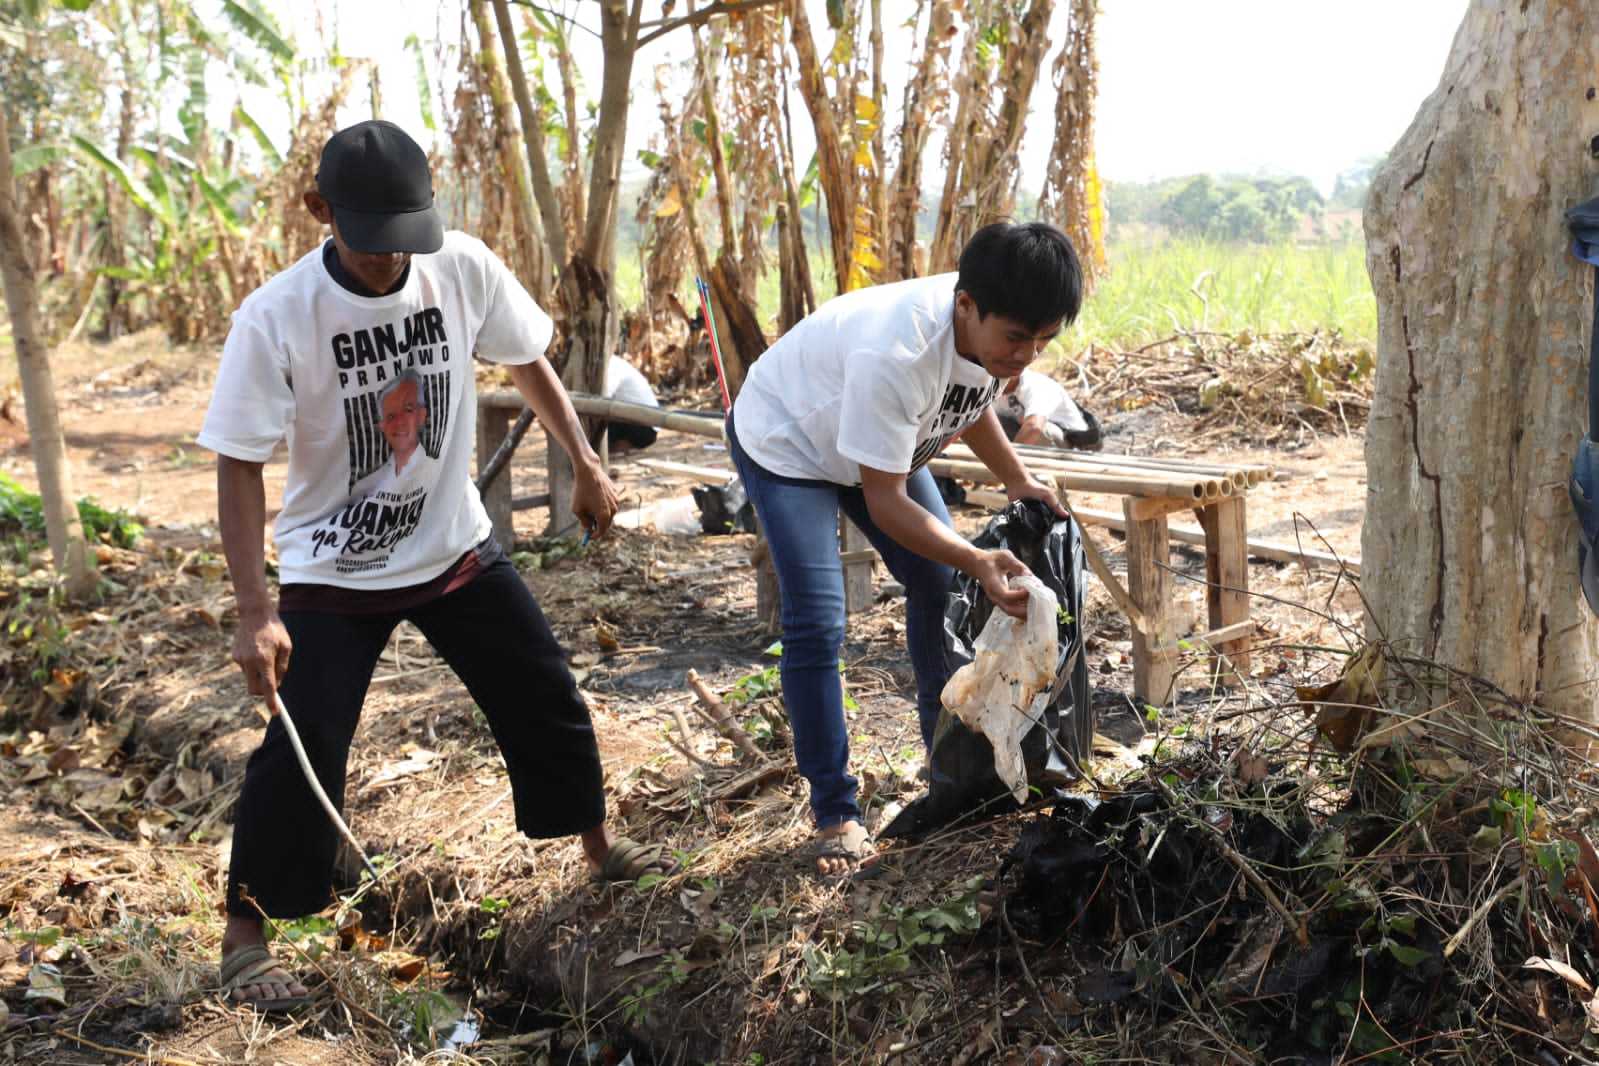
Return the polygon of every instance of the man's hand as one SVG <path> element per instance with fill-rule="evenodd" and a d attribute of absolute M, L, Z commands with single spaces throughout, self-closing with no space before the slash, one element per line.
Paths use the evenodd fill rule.
<path fill-rule="evenodd" d="M 1026 445 L 1046 445 L 1050 443 L 1046 428 L 1048 421 L 1043 415 L 1031 415 L 1023 419 L 1016 435 L 1013 439 L 1013 444 Z"/>
<path fill-rule="evenodd" d="M 1067 518 L 1067 513 L 1053 488 L 1028 476 L 1024 479 L 1006 486 L 1007 498 L 1011 501 L 1026 499 L 1038 499 L 1045 503 L 1061 518 Z"/>
<path fill-rule="evenodd" d="M 602 536 L 608 531 L 619 508 L 619 495 L 605 470 L 597 463 L 581 466 L 576 469 L 572 505 L 573 513 L 587 532 L 595 536 Z"/>
<path fill-rule="evenodd" d="M 1028 568 L 1008 550 L 997 549 L 982 552 L 969 572 L 979 582 L 988 598 L 1000 609 L 1014 617 L 1026 619 L 1028 594 L 1025 589 L 1010 584 L 1009 578 L 1029 573 Z"/>
<path fill-rule="evenodd" d="M 275 611 L 254 619 L 242 617 L 236 629 L 232 645 L 232 659 L 244 673 L 250 694 L 269 699 L 277 690 L 288 668 L 292 646 L 289 636 Z"/>

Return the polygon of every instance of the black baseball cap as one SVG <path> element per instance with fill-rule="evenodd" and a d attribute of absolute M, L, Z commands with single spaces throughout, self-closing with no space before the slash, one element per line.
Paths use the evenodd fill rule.
<path fill-rule="evenodd" d="M 436 211 L 427 157 L 419 145 L 398 126 L 382 120 L 368 120 L 336 132 L 324 146 L 316 176 L 317 190 L 331 205 L 341 238 L 354 251 L 370 253 L 405 252 L 426 254 L 438 251 L 443 242 L 443 225 Z"/>

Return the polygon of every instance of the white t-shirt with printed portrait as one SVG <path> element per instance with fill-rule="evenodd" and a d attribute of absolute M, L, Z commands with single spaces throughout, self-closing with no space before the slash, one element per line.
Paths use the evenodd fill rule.
<path fill-rule="evenodd" d="M 853 291 L 829 301 L 783 336 L 754 363 L 734 405 L 734 427 L 740 447 L 761 467 L 780 476 L 858 486 L 863 465 L 895 474 L 917 470 L 986 411 L 1001 383 L 978 364 L 957 354 L 954 333 L 954 294 L 957 275 L 952 273 Z"/>
<path fill-rule="evenodd" d="M 1080 432 L 1087 431 L 1089 427 L 1080 409 L 1060 383 L 1040 372 L 1025 368 L 1019 376 L 1015 390 L 1001 392 L 995 402 L 997 411 L 1021 422 L 1030 417 L 1040 416 L 1070 431 Z"/>
<path fill-rule="evenodd" d="M 234 315 L 198 444 L 244 461 L 265 462 L 282 440 L 287 445 L 288 469 L 283 505 L 273 529 L 282 583 L 313 583 L 365 589 L 398 588 L 430 581 L 488 535 L 492 526 L 471 478 L 477 416 L 471 356 L 502 364 L 528 363 L 545 353 L 554 325 L 510 271 L 481 241 L 452 230 L 438 253 L 413 256 L 403 288 L 387 296 L 363 297 L 345 290 L 327 272 L 320 246 L 249 296 Z M 380 394 L 406 370 L 416 371 L 425 415 L 417 448 L 400 472 L 383 431 Z"/>

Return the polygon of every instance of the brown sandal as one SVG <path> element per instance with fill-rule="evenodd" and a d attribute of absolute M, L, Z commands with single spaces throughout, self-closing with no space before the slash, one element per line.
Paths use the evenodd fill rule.
<path fill-rule="evenodd" d="M 219 971 L 223 994 L 230 1005 L 247 1006 L 262 1012 L 275 1013 L 294 1010 L 310 1003 L 310 995 L 274 997 L 266 996 L 238 997 L 233 994 L 241 988 L 263 983 L 262 979 L 275 971 L 290 975 L 290 981 L 266 983 L 281 983 L 286 986 L 298 980 L 264 946 L 256 944 L 240 948 L 223 960 Z"/>
<path fill-rule="evenodd" d="M 875 861 L 877 851 L 870 835 L 860 821 L 850 822 L 842 832 L 813 840 L 807 850 L 812 860 L 831 859 L 843 860 L 850 865 L 845 872 L 837 874 L 824 874 L 818 868 L 817 873 L 819 877 L 833 879 L 870 879 L 882 871 Z"/>
<path fill-rule="evenodd" d="M 617 837 L 613 843 L 602 865 L 595 875 L 599 881 L 611 883 L 635 881 L 648 874 L 668 875 L 676 871 L 676 863 L 664 854 L 664 849 L 659 845 L 646 845 L 625 837 Z"/>

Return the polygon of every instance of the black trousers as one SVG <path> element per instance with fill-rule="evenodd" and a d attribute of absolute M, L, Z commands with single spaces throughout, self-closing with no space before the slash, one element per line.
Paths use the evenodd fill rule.
<path fill-rule="evenodd" d="M 483 711 L 507 767 L 519 830 L 535 839 L 573 835 L 598 827 L 604 819 L 602 770 L 590 717 L 547 620 L 510 561 L 502 558 L 464 586 L 423 605 L 393 614 L 359 615 L 290 610 L 281 616 L 293 643 L 290 666 L 279 690 L 325 791 L 342 810 L 347 756 L 371 676 L 394 628 L 402 619 L 413 623 L 451 667 Z M 274 718 L 248 764 L 237 809 L 227 897 L 229 915 L 259 917 L 248 896 L 271 918 L 293 918 L 316 912 L 328 904 L 339 836 L 306 783 L 281 722 Z"/>

